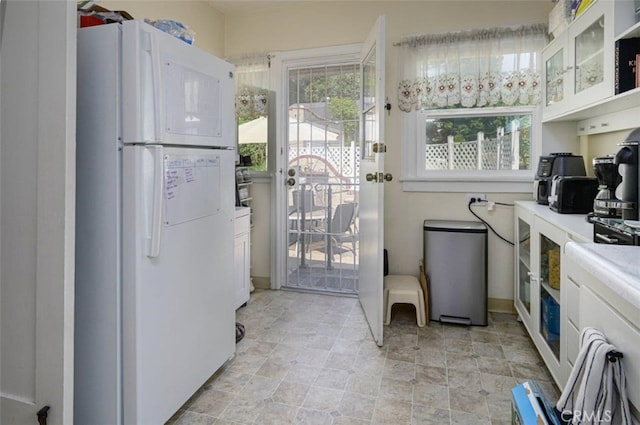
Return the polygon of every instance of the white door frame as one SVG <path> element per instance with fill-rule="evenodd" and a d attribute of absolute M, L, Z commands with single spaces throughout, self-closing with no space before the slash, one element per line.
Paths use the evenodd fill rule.
<path fill-rule="evenodd" d="M 276 52 L 272 54 L 271 65 L 271 86 L 276 93 L 275 106 L 276 116 L 275 123 L 276 131 L 275 166 L 272 181 L 272 193 L 273 193 L 271 209 L 272 213 L 272 228 L 275 232 L 271 253 L 271 289 L 280 289 L 287 276 L 287 259 L 286 255 L 288 246 L 287 231 L 287 188 L 286 184 L 288 164 L 287 148 L 288 128 L 288 80 L 287 76 L 289 68 L 337 64 L 348 62 L 358 63 L 362 44 L 353 44 L 348 45 L 282 52 Z"/>

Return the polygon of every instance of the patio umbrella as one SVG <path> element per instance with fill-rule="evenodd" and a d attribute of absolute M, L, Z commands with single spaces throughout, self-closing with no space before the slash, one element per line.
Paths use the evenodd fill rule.
<path fill-rule="evenodd" d="M 289 142 L 337 142 L 340 134 L 327 130 L 322 126 L 316 125 L 312 123 L 298 121 L 294 118 L 290 118 L 289 125 Z M 241 124 L 238 128 L 238 138 L 239 144 L 256 143 L 267 143 L 268 125 L 268 119 L 261 116 L 251 121 Z"/>
<path fill-rule="evenodd" d="M 261 116 L 256 119 L 242 124 L 238 126 L 238 138 L 239 144 L 258 143 L 267 143 L 268 137 L 267 138 L 268 130 L 268 121 L 266 117 Z"/>

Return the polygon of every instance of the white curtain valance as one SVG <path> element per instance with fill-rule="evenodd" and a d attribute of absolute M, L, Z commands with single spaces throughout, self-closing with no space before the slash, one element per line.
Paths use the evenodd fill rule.
<path fill-rule="evenodd" d="M 265 54 L 256 54 L 244 56 L 237 58 L 228 58 L 227 60 L 236 66 L 235 73 L 235 86 L 236 90 L 235 101 L 237 118 L 254 119 L 261 116 L 268 116 L 268 110 L 269 68 L 271 55 Z"/>
<path fill-rule="evenodd" d="M 404 38 L 399 44 L 402 50 L 399 61 L 401 68 L 397 93 L 399 108 L 404 111 L 444 108 L 467 108 L 492 106 L 534 105 L 541 101 L 541 65 L 540 52 L 548 41 L 546 25 L 539 24 L 514 28 L 496 28 L 455 33 L 426 35 Z"/>

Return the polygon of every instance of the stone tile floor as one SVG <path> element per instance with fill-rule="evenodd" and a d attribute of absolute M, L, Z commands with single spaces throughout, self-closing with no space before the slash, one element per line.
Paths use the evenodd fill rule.
<path fill-rule="evenodd" d="M 168 423 L 172 425 L 198 424 L 217 425 L 248 424 L 275 425 L 284 424 L 337 425 L 510 424 L 510 389 L 518 383 L 530 379 L 538 380 L 549 397 L 555 401 L 559 395 L 546 368 L 514 314 L 490 313 L 488 327 L 464 327 L 431 322 L 430 327 L 418 328 L 415 321 L 415 311 L 411 305 L 394 305 L 391 324 L 385 327 L 383 347 L 378 347 L 373 341 L 358 300 L 353 298 L 284 291 L 256 290 L 248 305 L 238 310 L 236 319 L 246 327 L 246 337 L 237 344 L 237 354 L 206 382 Z"/>

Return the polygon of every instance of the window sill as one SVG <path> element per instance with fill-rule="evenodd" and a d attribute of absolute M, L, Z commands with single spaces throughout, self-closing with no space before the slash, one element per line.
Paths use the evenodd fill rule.
<path fill-rule="evenodd" d="M 272 179 L 272 176 L 270 172 L 260 171 L 262 172 L 252 172 L 251 174 L 251 178 L 254 183 L 270 183 Z"/>
<path fill-rule="evenodd" d="M 472 192 L 495 193 L 532 193 L 533 187 L 533 175 L 522 176 L 506 178 L 502 176 L 467 177 L 457 176 L 420 177 L 416 178 L 408 177 L 399 179 L 402 185 L 402 190 L 408 192 Z"/>

